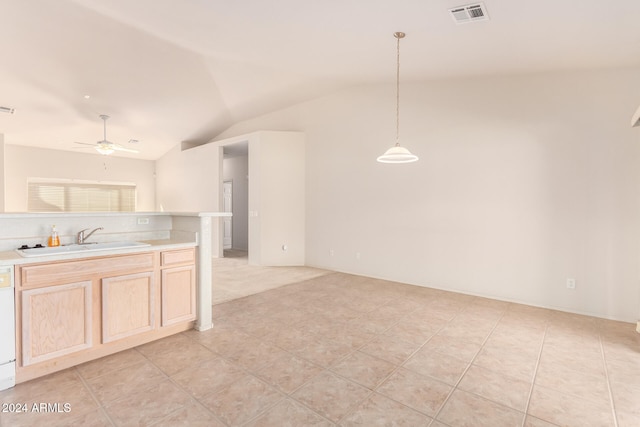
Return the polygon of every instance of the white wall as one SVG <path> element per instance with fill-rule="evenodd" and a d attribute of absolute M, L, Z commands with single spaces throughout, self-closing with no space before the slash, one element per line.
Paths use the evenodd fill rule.
<path fill-rule="evenodd" d="M 223 161 L 223 177 L 224 181 L 232 181 L 232 248 L 242 250 L 248 250 L 248 156 L 236 156 L 232 157 L 225 157 Z"/>
<path fill-rule="evenodd" d="M 249 188 L 248 211 L 255 213 L 249 217 L 248 235 L 249 263 L 257 265 L 303 265 L 305 258 L 305 137 L 297 132 L 258 132 L 234 138 L 216 141 L 183 151 L 176 147 L 157 161 L 158 186 L 157 197 L 159 207 L 167 211 L 207 211 L 220 212 L 222 203 L 220 199 L 222 181 L 223 146 L 248 142 L 248 154 Z M 214 237 L 214 256 L 222 256 L 222 220 L 214 229 L 217 233 Z M 287 245 L 287 250 L 283 250 L 283 245 Z"/>
<path fill-rule="evenodd" d="M 395 141 L 395 88 L 391 85 L 358 87 L 236 125 L 220 137 L 228 137 L 261 129 L 296 129 L 306 133 L 306 261 L 308 265 L 560 309 L 636 322 L 640 297 L 640 134 L 629 126 L 630 117 L 640 101 L 639 68 L 463 79 L 401 85 L 401 142 L 421 158 L 417 163 L 405 165 L 378 164 L 374 159 Z M 566 289 L 566 278 L 576 278 L 576 290 Z"/>
<path fill-rule="evenodd" d="M 259 132 L 257 137 L 249 140 L 249 212 L 253 213 L 249 218 L 249 263 L 255 265 L 286 266 L 305 265 L 305 200 L 305 136 L 297 132 Z"/>
<path fill-rule="evenodd" d="M 135 182 L 137 191 L 137 211 L 153 211 L 155 207 L 155 162 L 151 161 L 73 152 L 5 144 L 5 211 L 10 212 L 27 212 L 27 177 L 71 179 L 101 181 Z"/>
<path fill-rule="evenodd" d="M 157 206 L 159 210 L 170 212 L 217 212 L 221 211 L 219 183 L 222 177 L 221 166 L 222 158 L 221 147 L 205 144 L 182 152 L 178 145 L 156 161 L 157 181 Z"/>
<path fill-rule="evenodd" d="M 222 147 L 206 144 L 183 151 L 179 144 L 156 161 L 157 183 L 156 197 L 158 210 L 169 212 L 222 212 L 220 197 L 222 176 Z M 217 218 L 212 218 L 211 248 L 213 257 L 219 257 L 223 255 L 222 236 L 222 222 Z"/>

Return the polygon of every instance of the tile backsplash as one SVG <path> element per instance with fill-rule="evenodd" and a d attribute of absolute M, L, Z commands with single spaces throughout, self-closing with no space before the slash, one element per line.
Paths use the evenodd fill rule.
<path fill-rule="evenodd" d="M 75 243 L 77 234 L 81 229 L 93 229 L 99 227 L 104 227 L 92 235 L 89 241 L 104 242 L 123 240 L 151 240 L 168 239 L 171 233 L 172 225 L 172 214 L 145 213 L 55 214 L 0 214 L 0 251 L 11 250 L 25 244 L 31 246 L 38 244 L 45 245 L 51 230 L 51 226 L 56 225 L 62 245 Z"/>

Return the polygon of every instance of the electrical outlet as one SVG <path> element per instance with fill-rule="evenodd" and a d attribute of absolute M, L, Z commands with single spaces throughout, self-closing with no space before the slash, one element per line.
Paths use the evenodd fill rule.
<path fill-rule="evenodd" d="M 359 252 L 357 252 L 356 255 L 355 254 L 357 260 L 360 260 L 361 258 L 361 253 Z"/>
<path fill-rule="evenodd" d="M 148 225 L 150 221 L 149 222 L 149 218 L 146 217 L 142 217 L 137 219 L 137 224 L 140 225 Z"/>
<path fill-rule="evenodd" d="M 566 285 L 567 289 L 572 289 L 572 290 L 576 288 L 576 280 L 572 278 L 568 278 L 566 281 Z"/>

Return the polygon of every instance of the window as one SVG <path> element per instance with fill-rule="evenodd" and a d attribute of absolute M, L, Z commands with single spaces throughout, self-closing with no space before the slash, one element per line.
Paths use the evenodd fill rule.
<path fill-rule="evenodd" d="M 136 185 L 132 183 L 117 183 L 38 178 L 28 178 L 28 199 L 27 208 L 29 212 L 134 212 L 136 205 Z"/>

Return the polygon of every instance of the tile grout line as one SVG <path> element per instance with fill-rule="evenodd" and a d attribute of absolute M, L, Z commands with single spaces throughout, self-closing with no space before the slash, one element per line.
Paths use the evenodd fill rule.
<path fill-rule="evenodd" d="M 271 405 L 266 406 L 264 409 L 259 412 L 254 416 L 248 420 L 240 424 L 240 426 L 246 425 L 256 420 L 269 411 L 287 399 L 289 396 L 281 391 L 277 389 L 270 384 L 264 380 L 250 373 L 246 373 L 249 375 L 270 388 L 272 388 L 282 397 L 278 401 Z"/>
<path fill-rule="evenodd" d="M 465 310 L 461 309 L 450 319 L 448 320 L 428 338 L 402 362 L 395 366 L 397 367 L 373 388 L 367 399 L 374 393 L 376 393 L 375 388 L 377 388 L 402 368 L 406 369 L 408 368 L 404 368 L 404 364 L 427 345 L 431 340 L 435 336 L 447 326 L 452 321 Z M 434 416 L 428 415 L 423 412 L 410 407 L 386 395 L 382 395 L 391 400 L 419 413 L 420 413 L 432 419 L 429 425 L 436 421 L 436 417 L 442 409 L 470 366 L 475 357 L 472 360 L 465 369 L 450 393 L 449 394 Z M 414 312 L 418 311 L 418 307 L 404 316 L 380 333 L 375 335 L 382 335 L 387 331 L 397 324 L 405 317 Z M 506 312 L 506 310 L 496 322 L 491 331 L 487 336 L 478 351 L 478 354 L 482 347 Z M 340 420 L 345 418 L 355 410 L 354 408 Z M 436 380 L 444 384 L 449 385 L 438 379 L 434 378 Z M 369 355 L 380 360 L 384 360 L 373 355 Z M 424 377 L 433 378 L 433 377 L 427 375 Z M 429 304 L 423 304 L 426 308 Z"/>
<path fill-rule="evenodd" d="M 290 397 L 286 392 L 280 390 L 272 385 L 267 381 L 259 376 L 258 372 L 253 372 L 244 366 L 231 359 L 229 356 L 217 353 L 213 350 L 209 349 L 220 359 L 223 360 L 241 371 L 245 375 L 253 378 L 273 389 L 279 394 L 284 396 L 274 404 L 265 408 L 249 420 L 248 420 L 240 425 L 245 425 L 255 420 L 272 409 L 283 401 Z M 204 408 L 223 424 L 229 425 L 221 419 L 214 413 L 201 403 L 199 399 L 187 392 L 198 404 L 200 406 Z M 233 384 L 237 381 L 230 382 L 230 384 L 213 391 L 202 396 L 202 398 L 221 391 Z M 259 371 L 267 367 L 268 363 L 257 370 Z"/>
<path fill-rule="evenodd" d="M 159 367 L 150 359 L 143 353 L 138 350 L 137 347 L 132 348 L 135 350 L 152 365 L 159 370 L 162 375 L 182 392 L 185 393 L 189 400 L 206 411 L 206 412 L 210 414 L 218 421 L 225 425 L 228 425 L 222 421 L 218 416 L 212 412 L 197 399 L 176 382 Z M 158 424 L 173 414 L 178 412 L 181 409 L 176 409 L 150 425 Z M 215 358 L 219 357 L 216 352 L 211 352 L 217 357 Z"/>
<path fill-rule="evenodd" d="M 501 319 L 504 315 L 504 312 L 501 317 L 496 322 L 496 323 L 481 345 L 479 350 L 469 363 L 463 372 L 460 377 L 436 412 L 433 416 L 428 415 L 432 420 L 430 425 L 437 421 L 437 417 L 446 404 L 447 402 L 470 367 L 473 361 L 482 348 Z M 396 372 L 401 368 L 404 368 L 404 364 L 427 345 L 432 339 L 435 336 L 447 326 L 452 321 L 460 315 L 464 310 L 464 308 L 457 311 L 455 315 L 449 320 L 420 346 L 396 368 L 392 374 Z M 450 385 L 436 378 L 427 375 L 426 377 L 432 378 L 448 386 Z"/>
<path fill-rule="evenodd" d="M 367 400 L 376 392 L 375 389 L 401 368 L 401 364 L 395 366 L 395 368 L 372 388 L 370 390 L 367 386 L 363 385 L 352 379 L 347 378 L 340 374 L 331 370 L 331 368 L 344 360 L 351 355 L 359 351 L 369 343 L 376 339 L 374 338 L 361 345 L 348 355 L 345 356 L 329 367 L 325 368 L 325 370 L 345 380 L 356 384 L 369 390 L 367 396 L 352 408 L 335 423 L 337 426 L 342 421 L 355 412 L 358 407 L 358 405 Z M 418 307 L 410 312 L 400 317 L 388 327 L 379 333 L 374 333 L 374 335 L 378 336 L 382 335 L 401 321 L 405 317 L 419 309 Z M 381 307 L 398 298 L 395 298 L 368 312 L 360 314 L 356 319 L 364 315 L 372 313 Z M 388 361 L 364 352 L 369 356 L 388 363 L 393 363 Z M 396 402 L 410 409 L 415 410 L 415 409 L 409 407 L 400 402 Z M 419 347 L 420 349 L 426 342 Z M 410 358 L 415 352 L 408 357 Z M 423 412 L 417 411 L 417 412 L 421 413 Z M 427 341 L 431 339 L 430 337 Z"/>
<path fill-rule="evenodd" d="M 282 350 L 287 354 L 323 369 L 319 373 L 311 377 L 290 392 L 286 392 L 278 389 L 260 376 L 259 372 L 253 373 L 249 373 L 272 387 L 285 396 L 284 398 L 275 405 L 266 409 L 245 423 L 245 425 L 257 419 L 264 414 L 283 401 L 288 399 L 300 405 L 327 421 L 334 425 L 338 424 L 321 414 L 316 410 L 293 396 L 298 391 L 314 379 L 324 372 L 326 372 L 342 377 L 330 370 L 328 366 L 326 367 L 321 365 L 314 361 L 309 360 L 299 355 L 294 351 L 286 349 L 275 344 L 270 344 Z M 366 344 L 363 344 L 346 355 L 337 359 L 334 363 L 338 363 L 357 351 L 360 348 Z M 322 338 L 321 335 L 311 331 L 306 331 L 316 339 Z M 256 338 L 263 342 L 264 342 L 264 336 Z M 265 365 L 258 370 L 259 371 L 269 366 Z M 294 328 L 304 331 L 304 329 L 299 329 L 298 326 L 294 326 Z M 370 392 L 364 400 L 368 399 L 371 393 Z M 249 332 L 245 331 L 253 336 L 256 337 Z"/>
<path fill-rule="evenodd" d="M 101 403 L 97 397 L 94 393 L 87 380 L 85 380 L 77 366 L 75 368 L 78 374 L 81 378 L 83 382 L 87 387 L 94 398 L 98 403 L 100 407 L 103 412 L 114 426 L 117 426 L 117 424 L 112 418 L 106 408 L 106 404 Z M 139 354 L 150 363 L 164 375 L 167 375 L 159 368 L 141 352 L 135 346 L 130 349 Z M 109 375 L 114 371 L 108 371 L 94 378 L 99 378 Z M 140 362 L 130 362 L 122 367 L 128 367 L 135 365 Z M 114 353 L 106 357 L 115 355 L 120 353 Z M 118 398 L 113 401 L 114 402 L 122 398 Z M 123 368 L 121 367 L 119 369 Z"/>
<path fill-rule="evenodd" d="M 457 390 L 460 383 L 472 365 L 474 361 L 480 353 L 484 347 L 489 338 L 493 333 L 502 319 L 508 311 L 507 308 L 502 314 L 498 320 L 497 319 L 491 330 L 487 335 L 483 341 L 479 349 L 473 357 L 468 363 L 466 367 L 445 399 L 434 416 L 432 420 L 436 421 L 438 417 L 450 399 L 455 391 Z M 459 316 L 462 311 L 457 314 L 452 320 Z M 502 406 L 506 406 L 501 404 L 500 404 Z"/>
<path fill-rule="evenodd" d="M 428 338 L 402 362 L 396 365 L 395 369 L 381 381 L 376 385 L 371 394 L 376 393 L 375 388 L 377 388 L 381 385 L 402 368 L 404 368 L 404 364 L 427 345 L 431 340 L 435 336 L 451 322 L 460 313 L 458 312 L 451 319 L 447 321 Z M 430 426 L 435 420 L 435 416 L 431 416 L 423 412 L 408 406 L 386 395 L 381 395 L 393 401 L 419 413 L 431 418 Z M 405 317 L 419 310 L 417 308 L 403 316 L 390 326 L 379 334 L 375 335 L 383 335 L 387 331 L 396 325 Z M 425 309 L 432 301 L 427 304 L 422 304 Z M 376 357 L 373 354 L 369 356 Z M 354 411 L 352 410 L 348 415 Z M 443 382 L 442 381 L 435 379 L 438 381 Z M 377 358 L 383 360 L 383 359 Z"/>
<path fill-rule="evenodd" d="M 369 390 L 367 396 L 355 405 L 336 422 L 329 420 L 332 424 L 337 425 L 353 413 L 355 412 L 359 405 L 367 400 L 376 393 L 375 389 L 402 367 L 401 364 L 395 365 L 395 368 L 372 388 L 369 388 L 352 379 L 346 377 L 330 369 L 360 350 L 376 338 L 372 338 L 354 349 L 348 354 L 340 358 L 332 364 L 326 367 L 320 365 L 316 365 L 323 368 L 323 372 L 327 372 L 344 380 L 365 388 Z M 293 397 L 293 394 L 302 388 L 320 374 L 317 375 L 298 387 L 287 396 L 309 409 L 313 412 L 327 419 L 312 408 L 308 407 L 307 405 Z M 421 307 L 417 307 L 413 310 L 400 317 L 393 323 L 379 333 L 373 333 L 373 335 L 378 336 L 382 335 L 410 314 L 417 311 Z M 379 306 L 370 311 L 361 314 L 356 319 L 362 316 L 373 312 L 381 307 L 385 306 L 389 301 Z M 365 352 L 364 354 L 374 358 L 389 363 L 393 363 Z M 389 399 L 423 415 L 423 413 L 407 406 L 390 398 Z M 422 345 L 407 358 L 407 360 L 425 344 L 432 338 L 430 336 Z M 306 359 L 294 354 L 294 356 L 299 357 L 304 360 Z M 314 364 L 316 363 L 307 360 L 309 362 Z"/>
<path fill-rule="evenodd" d="M 331 374 L 335 375 L 342 379 L 346 380 L 350 382 L 354 382 L 336 374 L 331 371 L 327 368 L 323 368 L 321 372 L 304 383 L 291 392 L 287 397 L 311 411 L 332 424 L 336 426 L 345 418 L 353 412 L 357 408 L 356 404 L 353 409 L 350 410 L 336 422 L 333 421 L 325 416 L 321 414 L 315 409 L 309 406 L 303 402 L 294 397 L 293 394 L 302 389 L 306 385 L 314 379 L 323 373 L 327 372 Z M 365 398 L 357 404 L 359 404 L 367 400 L 373 394 L 373 390 L 369 390 L 369 392 Z M 361 386 L 358 382 L 357 385 Z"/>
<path fill-rule="evenodd" d="M 262 378 L 258 372 L 253 372 L 229 358 L 229 356 L 218 353 L 211 349 L 205 346 L 219 358 L 229 363 L 238 369 L 244 374 L 252 377 L 272 388 L 284 397 L 279 401 L 260 412 L 253 417 L 241 425 L 246 425 L 257 419 L 285 400 L 289 399 L 303 406 L 322 418 L 334 424 L 333 422 L 324 416 L 293 397 L 292 394 L 296 392 L 319 374 L 312 377 L 307 381 L 295 389 L 290 394 L 272 385 L 266 380 Z M 300 359 L 319 367 L 326 371 L 327 369 L 316 363 L 308 360 L 284 348 L 274 345 L 276 347 L 282 350 L 286 353 L 292 356 Z M 227 424 L 207 408 L 196 398 L 188 393 L 198 404 L 199 406 L 203 407 L 225 426 Z M 204 395 L 204 397 L 224 389 L 225 386 Z M 249 335 L 264 343 L 263 337 L 259 338 L 252 334 Z M 269 366 L 268 364 L 259 368 L 259 371 Z M 178 385 L 181 390 L 183 388 Z M 235 327 L 241 330 L 241 328 Z"/>
<path fill-rule="evenodd" d="M 540 361 L 541 357 L 545 344 L 546 337 L 549 326 L 548 321 L 545 327 L 543 335 L 541 344 L 532 378 L 527 400 L 527 404 L 525 408 L 523 420 L 522 425 L 524 426 L 526 419 L 529 414 L 529 409 L 534 388 Z"/>
<path fill-rule="evenodd" d="M 355 348 L 348 354 L 340 358 L 329 366 L 325 367 L 320 365 L 316 365 L 323 368 L 323 371 L 337 376 L 347 381 L 352 382 L 360 386 L 367 388 L 368 387 L 362 385 L 331 370 L 331 367 L 339 363 L 365 346 L 375 338 L 372 339 Z M 408 356 L 405 361 L 408 360 L 419 351 L 439 332 L 458 315 L 465 310 L 460 310 L 433 334 L 421 345 Z M 379 332 L 373 334 L 376 336 L 384 335 L 384 333 L 396 325 L 404 318 L 410 314 L 417 311 L 421 308 L 424 308 L 425 304 L 421 304 L 421 307 L 417 307 L 400 317 L 388 326 Z M 389 374 L 372 389 L 369 389 L 369 392 L 365 398 L 357 404 L 359 404 L 370 398 L 375 393 L 375 387 L 381 384 L 385 381 L 402 367 L 402 362 L 395 367 Z M 293 394 L 302 388 L 314 378 L 311 379 L 298 387 L 289 394 L 284 393 L 287 397 L 300 404 L 322 417 L 323 419 L 327 419 L 312 408 L 308 407 L 307 405 L 293 397 Z M 400 299 L 399 297 L 387 301 L 383 304 L 365 313 L 360 313 L 361 316 L 372 312 L 386 305 L 393 301 Z M 357 409 L 357 405 L 356 405 L 335 423 L 336 425 L 351 414 Z M 304 358 L 289 350 L 283 349 L 286 352 L 296 357 L 298 357 L 311 363 L 315 364 L 315 363 Z M 252 418 L 254 420 L 272 408 L 269 408 Z M 323 336 L 313 332 L 309 332 L 313 335 L 320 339 Z M 400 402 L 396 402 L 414 411 L 415 409 L 411 408 Z M 420 411 L 417 412 L 431 418 L 432 422 L 436 419 L 424 414 Z M 243 368 L 241 369 L 253 376 L 257 376 Z M 368 355 L 377 359 L 387 361 L 376 356 Z M 264 337 L 256 337 L 258 339 L 262 341 Z M 255 336 L 246 330 L 246 332 L 255 337 Z M 276 347 L 280 348 L 282 347 L 276 346 Z M 329 421 L 333 423 L 330 419 Z M 495 327 L 497 325 L 497 321 Z"/>
<path fill-rule="evenodd" d="M 335 366 L 364 347 L 376 338 L 372 338 L 354 349 L 348 354 L 340 358 L 329 366 L 325 367 L 320 365 L 316 365 L 323 368 L 323 372 L 327 372 L 349 382 L 356 384 L 369 390 L 367 396 L 356 404 L 335 423 L 331 419 L 329 421 L 336 426 L 355 411 L 361 403 L 369 399 L 375 392 L 375 387 L 382 383 L 398 369 L 401 365 L 397 365 L 395 369 L 375 386 L 371 389 L 351 379 L 345 377 L 331 370 L 331 367 Z M 328 420 L 327 418 L 323 416 L 316 411 L 297 399 L 293 397 L 293 394 L 304 387 L 308 383 L 321 374 L 321 372 L 298 387 L 288 395 L 291 399 L 309 409 L 313 412 Z M 415 309 L 401 317 L 388 327 L 379 333 L 372 333 L 376 336 L 381 335 L 401 321 L 401 319 L 418 310 L 416 307 Z M 367 312 L 361 314 L 356 319 L 373 312 L 381 307 L 385 306 L 389 301 Z M 368 355 L 384 362 L 392 363 L 372 355 Z M 304 358 L 294 354 L 294 356 L 305 360 Z M 307 360 L 309 362 L 315 364 L 315 363 Z M 348 321 L 343 323 L 348 323 Z"/>
<path fill-rule="evenodd" d="M 99 400 L 93 391 L 91 387 L 76 366 L 74 368 L 80 380 L 89 393 L 91 397 L 95 402 L 98 406 L 99 411 L 105 416 L 112 426 L 116 426 L 116 424 Z"/>
<path fill-rule="evenodd" d="M 189 398 L 191 402 L 205 411 L 212 416 L 215 420 L 219 421 L 222 425 L 228 425 L 219 418 L 219 417 L 200 402 L 196 397 L 192 395 L 170 377 L 168 377 L 168 380 L 181 391 L 185 393 Z M 153 424 L 157 424 L 163 421 L 167 418 L 171 416 L 172 414 L 176 413 L 181 409 L 176 409 L 155 423 Z"/>
<path fill-rule="evenodd" d="M 598 331 L 598 340 L 600 348 L 605 375 L 607 384 L 607 388 L 614 422 L 614 426 L 617 427 L 619 426 L 617 418 L 617 413 L 615 407 L 615 403 L 613 398 L 613 394 L 606 361 L 606 355 L 604 350 L 604 346 L 602 342 L 602 338 L 601 331 L 602 326 L 599 324 Z"/>

